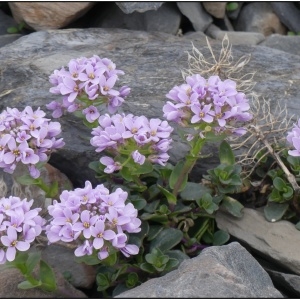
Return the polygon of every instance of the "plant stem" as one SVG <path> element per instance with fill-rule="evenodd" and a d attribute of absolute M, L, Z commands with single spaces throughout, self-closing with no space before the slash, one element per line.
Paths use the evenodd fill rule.
<path fill-rule="evenodd" d="M 293 204 L 298 213 L 300 212 L 300 209 L 298 201 L 300 194 L 300 188 L 296 180 L 295 176 L 291 173 L 283 162 L 280 157 L 274 150 L 262 133 L 256 126 L 252 126 L 258 136 L 264 144 L 266 147 L 268 151 L 273 157 L 286 175 L 287 179 L 292 186 L 294 190 Z"/>
<path fill-rule="evenodd" d="M 186 159 L 184 165 L 176 183 L 175 183 L 173 191 L 173 195 L 177 197 L 177 195 L 181 186 L 184 181 L 185 177 L 190 173 L 199 157 L 200 152 L 205 142 L 205 138 L 199 138 L 198 140 L 194 142 L 191 148 L 189 153 L 186 157 Z"/>

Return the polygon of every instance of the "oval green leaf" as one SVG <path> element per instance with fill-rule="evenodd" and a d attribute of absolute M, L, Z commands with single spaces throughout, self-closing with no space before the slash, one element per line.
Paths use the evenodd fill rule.
<path fill-rule="evenodd" d="M 242 204 L 233 198 L 228 196 L 225 196 L 222 202 L 221 206 L 225 208 L 229 213 L 236 217 L 240 217 L 239 218 L 243 216 L 242 210 L 244 207 Z"/>
<path fill-rule="evenodd" d="M 270 202 L 264 207 L 264 211 L 265 217 L 269 222 L 275 222 L 279 220 L 283 217 L 289 206 L 289 204 L 287 203 L 280 203 L 274 202 Z"/>
<path fill-rule="evenodd" d="M 181 240 L 183 236 L 183 234 L 181 230 L 173 228 L 167 228 L 162 231 L 151 241 L 150 246 L 150 252 L 151 252 L 153 248 L 158 248 L 163 252 L 164 252 L 171 249 L 178 244 Z"/>
<path fill-rule="evenodd" d="M 220 145 L 219 149 L 219 153 L 220 163 L 226 165 L 234 165 L 235 163 L 235 157 L 233 152 L 229 144 L 229 143 L 224 140 Z"/>

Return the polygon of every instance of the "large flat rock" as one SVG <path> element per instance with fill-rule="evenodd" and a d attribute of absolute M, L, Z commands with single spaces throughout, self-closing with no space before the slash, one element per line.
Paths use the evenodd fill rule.
<path fill-rule="evenodd" d="M 122 107 L 125 112 L 131 112 L 135 114 L 143 114 L 149 117 L 163 117 L 162 108 L 166 100 L 165 96 L 172 87 L 183 82 L 180 69 L 187 68 L 187 56 L 186 51 L 192 51 L 192 42 L 202 51 L 208 53 L 207 49 L 203 48 L 206 43 L 204 35 L 200 35 L 196 40 L 157 32 L 152 33 L 115 29 L 88 28 L 90 29 L 81 29 L 52 30 L 33 33 L 23 37 L 12 43 L 1 48 L 0 53 L 1 66 L 0 71 L 0 110 L 8 106 L 22 108 L 28 105 L 45 109 L 45 105 L 53 100 L 57 100 L 57 96 L 49 93 L 50 84 L 47 79 L 53 70 L 67 64 L 70 59 L 82 56 L 90 57 L 94 54 L 112 59 L 116 64 L 118 68 L 125 71 L 125 75 L 120 78 L 119 85 L 127 85 L 131 87 L 131 93 Z M 243 55 L 250 53 L 252 57 L 250 64 L 245 68 L 245 72 L 256 71 L 255 79 L 258 83 L 254 89 L 273 101 L 277 100 L 287 103 L 290 113 L 297 113 L 299 109 L 299 103 L 300 57 L 267 47 L 235 45 L 233 49 L 233 54 L 237 59 Z M 74 116 L 68 115 L 60 119 L 66 146 L 53 155 L 50 162 L 66 174 L 75 185 L 83 185 L 85 180 L 94 181 L 94 172 L 87 168 L 88 163 L 93 160 L 98 160 L 99 156 L 89 142 L 90 132 Z M 198 164 L 196 170 L 201 172 L 218 163 L 216 148 L 211 148 L 207 151 L 215 154 L 212 158 Z M 175 142 L 171 151 L 172 161 L 176 161 L 185 155 L 186 146 L 179 142 Z M 215 49 L 220 50 L 221 42 L 213 42 Z"/>

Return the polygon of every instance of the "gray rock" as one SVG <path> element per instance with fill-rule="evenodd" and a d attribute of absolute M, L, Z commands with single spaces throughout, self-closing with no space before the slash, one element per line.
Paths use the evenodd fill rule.
<path fill-rule="evenodd" d="M 212 17 L 205 11 L 200 2 L 187 2 L 183 1 L 185 2 L 177 2 L 177 5 L 182 14 L 186 16 L 189 19 L 192 24 L 195 31 L 200 31 L 204 32 L 207 28 L 213 21 Z"/>
<path fill-rule="evenodd" d="M 273 10 L 283 24 L 291 31 L 296 32 L 300 32 L 300 25 L 299 21 L 300 17 L 300 12 L 299 10 L 293 2 L 270 2 L 271 6 L 272 6 Z"/>
<path fill-rule="evenodd" d="M 23 36 L 22 34 L 3 34 L 5 35 L 0 35 L 0 47 L 2 47 L 13 42 Z"/>
<path fill-rule="evenodd" d="M 165 3 L 156 10 L 149 10 L 143 13 L 138 12 L 134 12 L 130 14 L 125 13 L 116 5 L 113 3 L 103 10 L 91 23 L 91 27 L 112 28 L 120 28 L 133 30 L 148 31 L 155 31 L 168 33 L 172 34 L 176 34 L 179 28 L 181 20 L 181 15 L 178 9 L 174 3 Z"/>
<path fill-rule="evenodd" d="M 63 243 L 64 245 L 55 244 L 47 245 L 42 250 L 42 257 L 49 265 L 63 274 L 66 272 L 71 276 L 69 281 L 74 287 L 88 289 L 92 287 L 95 281 L 96 275 L 96 268 L 93 266 L 87 265 L 83 263 L 77 263 L 75 260 L 74 249 L 75 251 L 76 245 L 72 248 L 72 244 Z"/>
<path fill-rule="evenodd" d="M 116 4 L 124 13 L 129 14 L 135 11 L 142 13 L 151 10 L 156 10 L 165 2 L 144 2 L 140 1 L 142 2 L 115 2 Z"/>
<path fill-rule="evenodd" d="M 202 4 L 206 11 L 211 15 L 216 18 L 218 18 L 223 19 L 225 15 L 226 10 L 226 6 L 227 2 L 216 2 L 218 1 L 213 2 L 209 2 L 203 1 Z"/>
<path fill-rule="evenodd" d="M 115 298 L 242 298 L 282 298 L 280 292 L 275 289 L 269 276 L 252 256 L 238 243 L 235 242 L 225 246 L 215 246 L 204 249 L 199 256 L 182 262 L 178 269 L 171 272 L 162 277 L 158 278 L 152 279 L 133 289 L 120 294 Z"/>
<path fill-rule="evenodd" d="M 271 3 L 265 2 L 252 2 L 244 5 L 239 14 L 236 24 L 235 29 L 238 31 L 246 31 L 259 32 L 266 36 L 273 34 L 273 33 L 284 34 L 286 33 L 286 28 L 282 24 L 277 16 L 272 9 Z"/>
<path fill-rule="evenodd" d="M 18 25 L 16 21 L 13 18 L 6 14 L 1 10 L 0 11 L 0 35 L 8 34 L 7 33 L 7 29 L 10 27 L 14 27 Z"/>
<path fill-rule="evenodd" d="M 53 298 L 51 299 L 59 298 L 63 299 L 68 298 L 72 299 L 77 298 L 88 298 L 83 292 L 73 287 L 69 282 L 65 280 L 62 274 L 55 270 L 55 274 L 57 287 L 57 290 L 53 292 L 47 292 L 37 288 L 24 290 L 25 289 L 18 289 L 17 285 L 25 280 L 25 279 L 18 269 L 3 269 L 2 265 L 0 265 L 0 298 L 20 299 L 33 298 L 41 299 L 46 298 Z"/>
<path fill-rule="evenodd" d="M 13 107 L 24 108 L 27 104 L 45 109 L 45 105 L 59 97 L 49 93 L 50 84 L 48 80 L 49 75 L 56 69 L 68 63 L 70 59 L 84 56 L 89 57 L 94 54 L 112 59 L 120 69 L 124 70 L 125 75 L 120 77 L 118 86 L 129 85 L 132 90 L 122 108 L 126 113 L 131 112 L 149 117 L 163 118 L 162 107 L 167 100 L 165 96 L 171 88 L 184 82 L 180 70 L 187 67 L 187 58 L 186 51 L 191 52 L 192 42 L 207 56 L 209 52 L 206 46 L 206 41 L 203 35 L 196 39 L 191 36 L 179 37 L 163 33 L 151 33 L 118 29 L 88 28 L 90 29 L 72 29 L 37 32 L 24 36 L 13 43 L 0 48 L 1 72 L 0 91 L 0 109 L 7 107 Z M 273 103 L 278 99 L 278 95 L 285 95 L 281 100 L 287 103 L 290 115 L 299 112 L 299 95 L 298 82 L 300 75 L 300 57 L 288 53 L 262 46 L 255 46 L 235 45 L 233 49 L 233 55 L 236 59 L 246 54 L 251 54 L 252 58 L 250 63 L 245 67 L 245 73 L 256 72 L 254 80 L 258 82 L 255 87 L 256 92 L 262 94 Z M 89 143 L 88 139 L 90 132 L 80 121 L 71 115 L 66 115 L 59 119 L 62 125 L 64 138 L 66 145 L 51 156 L 50 163 L 66 174 L 75 186 L 84 186 L 85 179 L 96 183 L 94 172 L 87 167 L 90 161 L 99 160 L 99 155 Z M 196 179 L 208 169 L 219 163 L 216 145 L 204 149 L 204 154 L 213 153 L 213 157 L 199 161 L 193 172 Z M 186 145 L 180 142 L 175 130 L 173 147 L 170 152 L 172 162 L 176 162 L 185 155 L 188 149 Z M 220 41 L 211 41 L 217 54 L 220 50 Z"/>
<path fill-rule="evenodd" d="M 299 298 L 300 296 L 300 276 L 292 274 L 288 274 L 271 270 L 267 270 L 268 273 L 272 280 L 274 284 L 277 288 L 282 290 L 288 297 L 289 298 Z"/>
<path fill-rule="evenodd" d="M 226 33 L 229 39 L 229 40 L 232 45 L 256 45 L 262 42 L 265 38 L 263 34 L 256 32 L 248 32 L 228 31 L 224 31 L 219 29 L 218 27 L 213 24 L 211 24 L 205 32 L 206 34 L 212 38 L 222 41 Z"/>
<path fill-rule="evenodd" d="M 230 234 L 260 253 L 274 261 L 280 266 L 282 266 L 300 275 L 300 260 L 299 253 L 300 233 L 293 224 L 287 221 L 280 221 L 273 223 L 266 221 L 262 212 L 244 207 L 244 216 L 241 218 L 236 218 L 229 214 L 220 210 L 217 212 L 216 221 L 219 228 L 226 231 Z"/>
<path fill-rule="evenodd" d="M 259 44 L 262 46 L 264 46 L 290 53 L 296 55 L 300 55 L 299 46 L 300 48 L 300 36 L 285 36 L 277 34 L 273 34 L 269 36 L 264 40 L 264 41 Z"/>

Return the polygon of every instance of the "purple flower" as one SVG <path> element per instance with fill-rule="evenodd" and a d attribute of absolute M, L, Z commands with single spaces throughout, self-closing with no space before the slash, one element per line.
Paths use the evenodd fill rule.
<path fill-rule="evenodd" d="M 143 165 L 145 161 L 146 157 L 145 159 L 145 156 L 138 152 L 140 151 L 136 150 L 135 150 L 131 155 L 135 163 L 140 164 L 138 165 Z"/>
<path fill-rule="evenodd" d="M 82 245 L 77 248 L 76 249 L 74 252 L 75 256 L 79 257 L 82 256 L 87 255 L 91 255 L 93 252 L 93 247 L 90 242 L 91 241 L 85 240 Z"/>
<path fill-rule="evenodd" d="M 85 115 L 88 122 L 92 123 L 99 118 L 100 114 L 95 106 L 90 106 L 88 107 L 82 111 Z"/>
<path fill-rule="evenodd" d="M 112 241 L 112 245 L 116 248 L 124 248 L 126 246 L 127 236 L 123 233 L 119 233 L 117 234 L 116 234 Z"/>
<path fill-rule="evenodd" d="M 295 149 L 293 150 L 289 150 L 288 153 L 289 155 L 294 156 L 300 156 L 300 137 L 293 137 L 292 140 L 292 144 Z"/>
<path fill-rule="evenodd" d="M 1 236 L 1 241 L 3 245 L 7 247 L 6 254 L 6 259 L 11 262 L 15 259 L 16 254 L 16 250 L 22 251 L 26 251 L 30 248 L 30 244 L 28 242 L 24 241 L 19 241 L 17 235 L 17 231 L 13 227 L 9 227 L 7 230 L 7 235 Z"/>
<path fill-rule="evenodd" d="M 70 78 L 66 77 L 62 79 L 64 80 L 63 81 L 60 85 L 60 93 L 63 95 L 68 95 L 68 98 L 67 98 L 69 102 L 73 102 L 77 97 L 81 90 L 83 86 L 83 84 L 79 84 L 79 85 Z"/>
<path fill-rule="evenodd" d="M 105 165 L 107 167 L 104 170 L 105 173 L 109 174 L 113 173 L 113 172 L 121 169 L 121 167 L 120 163 L 116 162 L 111 158 L 107 156 L 103 156 L 105 157 L 101 157 L 100 160 L 101 164 Z"/>
<path fill-rule="evenodd" d="M 95 224 L 98 218 L 96 217 L 98 216 L 91 216 L 90 212 L 87 210 L 85 210 L 81 212 L 80 219 L 81 221 L 74 224 L 73 226 L 73 230 L 76 231 L 82 231 L 85 238 L 88 239 L 91 237 L 91 229 L 90 227 Z"/>
<path fill-rule="evenodd" d="M 203 109 L 199 108 L 201 107 L 197 105 L 193 105 L 191 108 L 192 112 L 196 115 L 192 116 L 191 123 L 196 123 L 202 120 L 207 123 L 211 123 L 213 120 L 213 118 L 211 114 L 214 113 L 209 109 L 211 109 L 211 105 L 204 105 Z"/>
<path fill-rule="evenodd" d="M 105 225 L 104 221 L 100 220 L 99 221 L 98 220 L 94 226 L 95 227 L 91 227 L 91 232 L 93 237 L 95 237 L 93 241 L 93 247 L 96 249 L 101 249 L 104 244 L 104 240 L 113 240 L 115 237 L 116 233 L 113 231 L 109 229 L 107 230 L 105 230 Z"/>
<path fill-rule="evenodd" d="M 139 247 L 133 244 L 127 244 L 125 247 L 121 248 L 120 249 L 120 250 L 125 257 L 130 257 L 131 255 L 135 255 L 139 253 Z"/>

